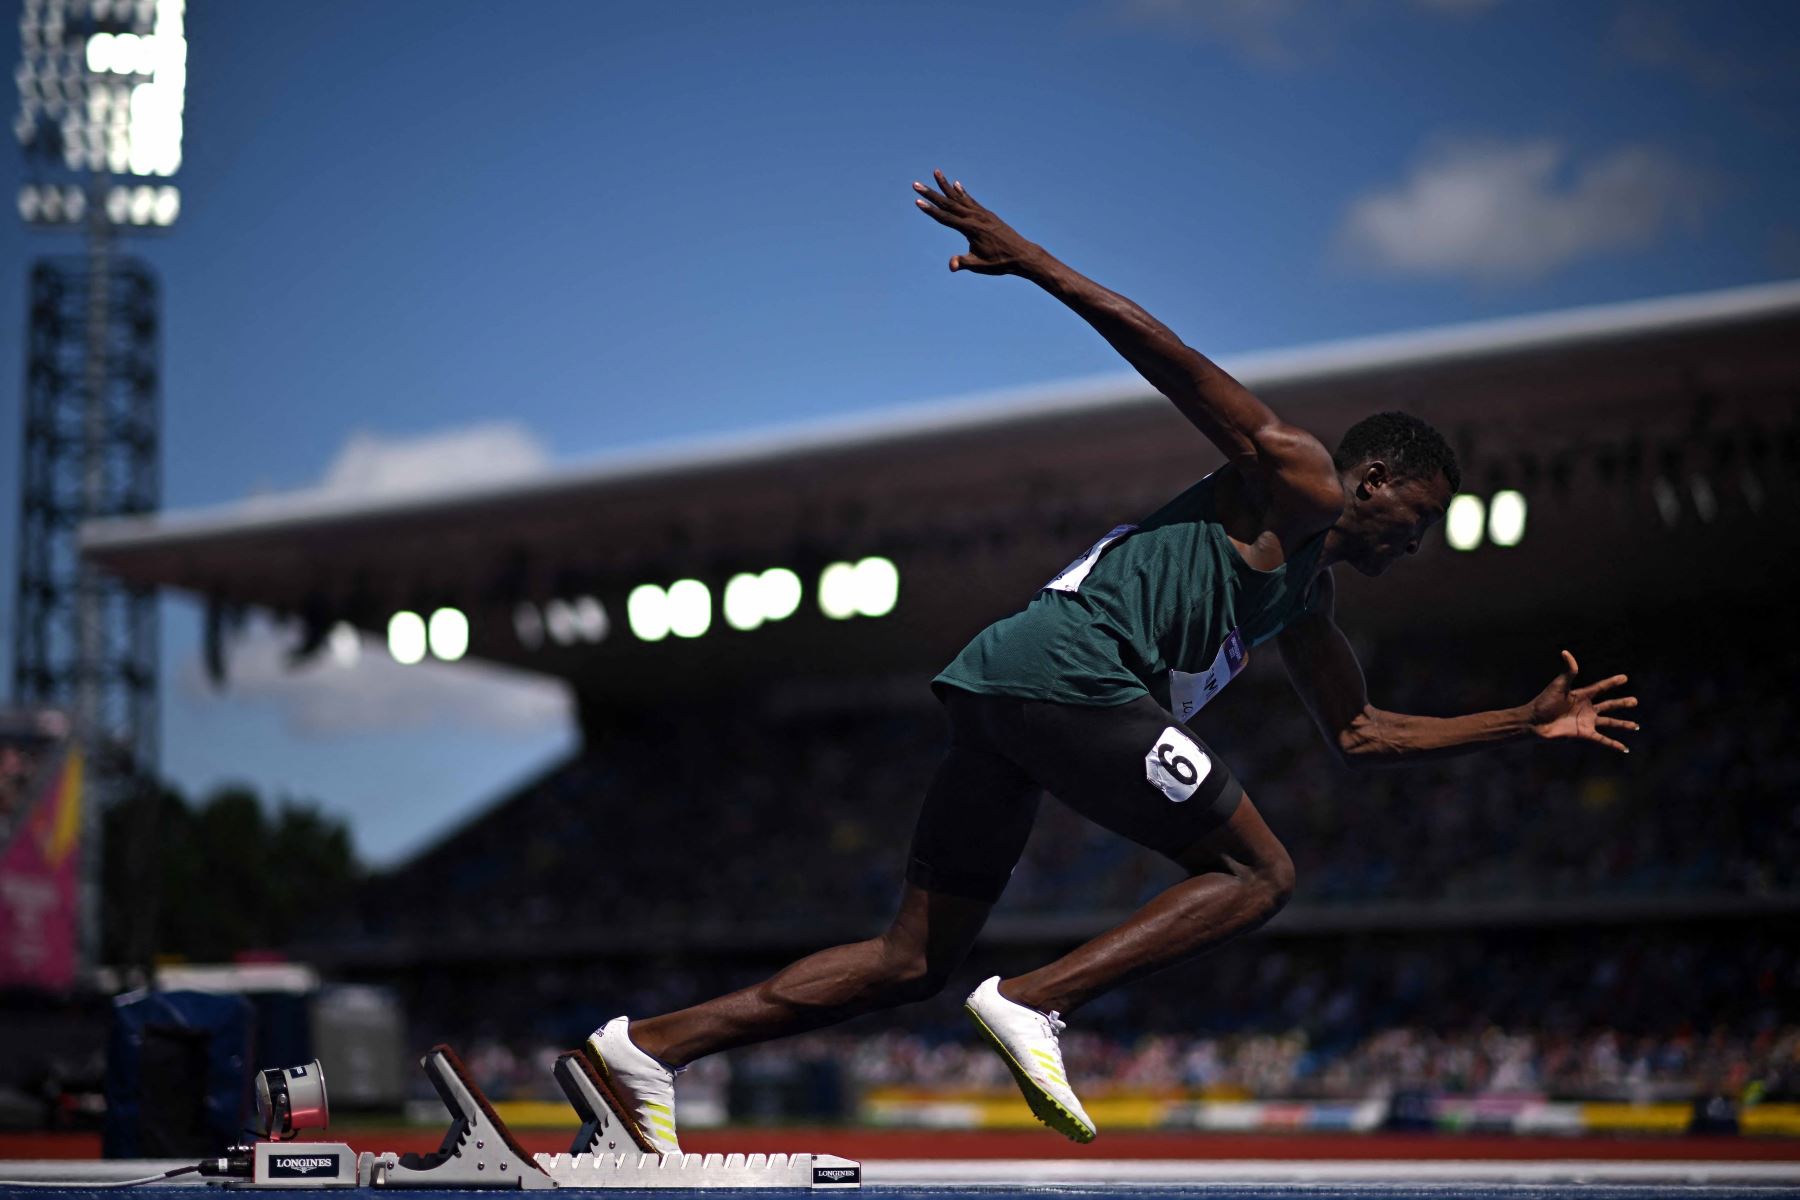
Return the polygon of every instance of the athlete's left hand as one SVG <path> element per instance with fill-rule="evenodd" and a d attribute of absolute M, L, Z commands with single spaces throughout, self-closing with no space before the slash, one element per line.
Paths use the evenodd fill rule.
<path fill-rule="evenodd" d="M 1613 730 L 1621 732 L 1637 731 L 1639 726 L 1636 722 L 1608 714 L 1617 710 L 1634 709 L 1638 702 L 1635 696 L 1597 697 L 1626 683 L 1627 676 L 1620 674 L 1580 688 L 1573 686 L 1579 669 L 1576 659 L 1568 650 L 1561 653 L 1567 667 L 1529 705 L 1529 721 L 1534 732 L 1547 739 L 1576 738 L 1595 742 L 1627 754 L 1628 748 L 1604 731 Z"/>
<path fill-rule="evenodd" d="M 934 220 L 964 235 L 970 244 L 967 252 L 951 256 L 949 266 L 951 271 L 967 271 L 990 275 L 1024 274 L 1035 256 L 1042 256 L 1041 248 L 1030 242 L 970 195 L 959 181 L 950 182 L 941 170 L 933 173 L 939 191 L 918 182 L 913 183 L 917 207 Z"/>

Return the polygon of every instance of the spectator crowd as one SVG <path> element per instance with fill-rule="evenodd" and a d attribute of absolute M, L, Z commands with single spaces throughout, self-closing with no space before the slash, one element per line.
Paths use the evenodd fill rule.
<path fill-rule="evenodd" d="M 1415 1090 L 1464 1095 L 1542 1095 L 1565 1099 L 1656 1100 L 1720 1093 L 1800 1100 L 1800 950 L 1775 922 L 1734 929 L 1654 927 L 1607 931 L 1500 931 L 1251 940 L 1103 998 L 1073 1017 L 1062 1041 L 1071 1072 L 1087 1091 L 1179 1092 L 1231 1097 L 1357 1099 Z M 475 978 L 413 997 L 415 1023 L 474 1048 L 496 1096 L 554 1098 L 547 1063 L 612 1015 L 656 1013 L 752 982 L 767 970 L 760 964 L 672 966 L 647 961 Z M 695 1079 L 719 1081 L 738 1071 L 766 1075 L 771 1060 L 836 1063 L 854 1090 L 903 1086 L 949 1092 L 1004 1090 L 1011 1084 L 998 1057 L 970 1033 L 959 1003 L 984 974 L 1017 971 L 1034 960 L 1026 950 L 981 948 L 940 997 L 824 1032 L 708 1059 Z"/>
<path fill-rule="evenodd" d="M 1800 889 L 1800 749 L 1791 681 L 1800 670 L 1796 649 L 1745 645 L 1713 649 L 1699 662 L 1680 644 L 1664 658 L 1630 663 L 1589 654 L 1590 676 L 1629 666 L 1644 728 L 1630 757 L 1587 744 L 1521 745 L 1402 767 L 1352 770 L 1336 762 L 1275 669 L 1254 670 L 1201 715 L 1197 728 L 1231 766 L 1297 863 L 1297 904 L 1491 902 L 1779 895 Z M 375 933 L 451 927 L 475 938 L 495 929 L 558 929 L 598 907 L 633 922 L 787 924 L 884 917 L 892 908 L 917 806 L 943 744 L 943 717 L 929 701 L 917 708 L 780 707 L 767 702 L 623 715 L 597 744 L 372 888 L 369 921 Z M 1164 861 L 1048 802 L 999 912 L 1025 914 L 1105 913 L 1136 905 L 1176 877 Z M 1555 642 L 1538 635 L 1533 659 L 1501 639 L 1481 658 L 1454 658 L 1444 646 L 1380 647 L 1368 656 L 1374 699 L 1395 711 L 1443 713 L 1523 704 L 1556 668 Z"/>

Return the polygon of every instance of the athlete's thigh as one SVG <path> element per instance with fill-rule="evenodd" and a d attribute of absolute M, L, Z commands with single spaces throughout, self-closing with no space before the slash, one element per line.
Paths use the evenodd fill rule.
<path fill-rule="evenodd" d="M 1000 897 L 1021 854 L 1034 821 L 1041 787 L 1019 767 L 987 745 L 974 721 L 962 720 L 952 704 L 953 741 L 926 791 L 915 830 L 906 873 L 908 884 L 926 892 L 992 905 Z"/>
<path fill-rule="evenodd" d="M 1094 822 L 1173 859 L 1227 822 L 1244 794 L 1242 788 L 1221 758 L 1154 700 L 1144 697 L 1122 705 L 1102 708 L 1043 703 L 1025 705 L 1009 740 L 1019 742 L 1019 756 L 1053 796 Z"/>

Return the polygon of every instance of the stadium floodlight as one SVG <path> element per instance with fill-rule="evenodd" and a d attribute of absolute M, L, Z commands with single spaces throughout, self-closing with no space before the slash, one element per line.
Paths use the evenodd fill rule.
<path fill-rule="evenodd" d="M 1718 503 L 1716 494 L 1709 479 L 1704 475 L 1695 475 L 1690 482 L 1690 492 L 1696 513 L 1702 522 L 1709 523 L 1715 519 L 1718 511 Z"/>
<path fill-rule="evenodd" d="M 763 571 L 760 576 L 762 600 L 765 620 L 778 621 L 788 619 L 798 608 L 802 598 L 802 586 L 799 576 L 789 568 L 775 567 Z"/>
<path fill-rule="evenodd" d="M 522 602 L 515 606 L 513 613 L 513 626 L 516 637 L 521 646 L 528 650 L 537 650 L 542 646 L 545 636 L 545 627 L 543 619 L 536 606 L 529 602 Z"/>
<path fill-rule="evenodd" d="M 667 606 L 670 631 L 681 638 L 696 638 L 705 634 L 711 626 L 712 604 L 710 591 L 704 583 L 695 579 L 683 579 L 671 584 L 667 592 Z"/>
<path fill-rule="evenodd" d="M 166 227 L 174 223 L 180 212 L 180 191 L 169 184 L 158 187 L 140 185 L 132 187 L 115 186 L 106 190 L 104 204 L 108 219 L 113 225 L 143 227 Z M 66 193 L 62 201 L 66 211 L 73 202 Z M 65 210 L 63 223 L 73 220 Z M 77 195 L 81 194 L 74 189 L 67 189 Z"/>
<path fill-rule="evenodd" d="M 159 60 L 159 42 L 154 34 L 141 35 L 130 32 L 113 33 L 100 32 L 90 35 L 85 46 L 86 65 L 89 72 L 100 75 L 108 73 L 127 76 L 149 76 L 155 73 Z"/>
<path fill-rule="evenodd" d="M 1485 515 L 1485 507 L 1480 497 L 1463 492 L 1453 497 L 1447 509 L 1445 527 L 1447 541 L 1453 549 L 1464 551 L 1472 550 L 1480 546 Z"/>
<path fill-rule="evenodd" d="M 1681 502 L 1675 486 L 1666 476 L 1658 475 L 1651 483 L 1652 496 L 1659 514 L 1666 526 L 1673 528 L 1681 521 Z"/>
<path fill-rule="evenodd" d="M 574 620 L 577 636 L 593 644 L 602 641 L 610 631 L 610 620 L 601 602 L 593 595 L 583 595 L 575 598 L 570 607 Z"/>
<path fill-rule="evenodd" d="M 567 601 L 560 599 L 552 599 L 544 606 L 544 622 L 550 638 L 558 645 L 566 646 L 572 644 L 579 636 L 576 618 L 572 607 Z"/>
<path fill-rule="evenodd" d="M 847 562 L 833 562 L 824 568 L 819 578 L 818 601 L 821 611 L 828 619 L 843 620 L 855 616 L 858 610 L 857 599 L 857 580 L 854 566 Z"/>
<path fill-rule="evenodd" d="M 878 617 L 888 615 L 896 605 L 899 587 L 899 574 L 896 565 L 889 559 L 879 556 L 872 556 L 862 559 L 855 567 L 857 609 L 863 616 Z"/>
<path fill-rule="evenodd" d="M 425 620 L 415 612 L 404 610 L 394 613 L 389 621 L 387 631 L 389 652 L 393 659 L 402 665 L 412 665 L 423 661 L 427 651 L 427 632 Z"/>
<path fill-rule="evenodd" d="M 627 620 L 632 633 L 642 641 L 655 642 L 666 638 L 671 631 L 669 594 L 660 586 L 653 584 L 643 584 L 634 588 L 627 596 Z"/>
<path fill-rule="evenodd" d="M 114 34 L 103 32 L 92 35 L 88 40 L 86 47 L 86 60 L 88 71 L 97 74 L 103 74 L 112 71 L 113 57 Z"/>
<path fill-rule="evenodd" d="M 785 620 L 798 610 L 802 595 L 802 586 L 798 575 L 786 567 L 771 567 L 759 573 L 744 572 L 734 575 L 726 584 L 723 594 L 723 610 L 726 622 L 734 629 L 742 631 L 754 630 L 764 623 Z"/>
<path fill-rule="evenodd" d="M 28 184 L 21 186 L 17 199 L 19 215 L 29 224 L 52 225 L 79 224 L 87 213 L 87 196 L 78 185 Z"/>
<path fill-rule="evenodd" d="M 329 631 L 327 641 L 329 652 L 333 661 L 338 665 L 346 668 L 355 666 L 360 657 L 361 641 L 357 630 L 347 622 L 340 621 L 334 624 Z"/>
<path fill-rule="evenodd" d="M 873 617 L 886 616 L 897 604 L 899 581 L 898 569 L 891 560 L 880 556 L 869 556 L 854 564 L 843 562 L 831 563 L 821 574 L 819 588 L 820 609 L 829 619 L 840 620 L 859 615 Z"/>
<path fill-rule="evenodd" d="M 184 0 L 140 0 L 134 3 L 80 0 L 30 0 L 20 19 L 20 59 L 15 75 L 20 103 L 13 130 L 34 175 L 42 171 L 169 177 L 181 167 L 188 57 Z M 41 205 L 26 219 L 33 224 L 79 225 L 84 221 L 65 205 Z M 146 214 L 119 223 L 167 227 L 178 215 L 174 201 L 161 201 Z"/>
<path fill-rule="evenodd" d="M 1523 494 L 1510 488 L 1494 493 L 1488 504 L 1487 535 L 1496 546 L 1510 547 L 1518 545 L 1524 535 L 1527 513 L 1527 504 Z"/>
<path fill-rule="evenodd" d="M 123 61 L 132 67 L 131 75 L 149 75 L 149 81 L 132 86 L 129 104 L 129 167 L 132 174 L 170 176 L 180 167 L 187 63 L 187 48 L 184 25 L 184 0 L 157 0 L 152 35 L 135 38 L 128 50 L 121 50 L 119 42 L 130 34 L 115 35 L 112 51 L 113 69 L 117 74 Z"/>
<path fill-rule="evenodd" d="M 723 591 L 722 605 L 725 621 L 733 630 L 749 632 L 763 623 L 767 615 L 766 595 L 761 575 L 740 572 L 729 579 Z"/>
<path fill-rule="evenodd" d="M 428 623 L 428 639 L 431 653 L 440 660 L 448 662 L 459 661 L 467 652 L 470 640 L 470 624 L 466 615 L 458 609 L 451 607 L 441 607 L 433 612 Z"/>

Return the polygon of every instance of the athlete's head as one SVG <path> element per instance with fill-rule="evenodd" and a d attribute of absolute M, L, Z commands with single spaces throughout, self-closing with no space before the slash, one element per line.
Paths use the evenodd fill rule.
<path fill-rule="evenodd" d="M 1441 517 L 1460 484 L 1460 470 L 1453 450 L 1437 430 L 1410 414 L 1390 410 L 1366 418 L 1349 428 L 1333 456 L 1345 497 L 1345 508 L 1335 528 L 1346 541 L 1342 559 L 1364 574 L 1377 576 L 1402 555 L 1416 552 L 1427 529 Z"/>

